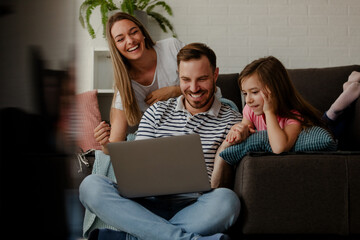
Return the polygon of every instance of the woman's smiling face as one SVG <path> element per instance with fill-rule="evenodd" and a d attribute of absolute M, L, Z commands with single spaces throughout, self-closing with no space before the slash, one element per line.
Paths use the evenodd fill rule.
<path fill-rule="evenodd" d="M 144 36 L 138 26 L 133 22 L 127 19 L 123 19 L 114 23 L 111 29 L 111 34 L 116 46 L 119 51 L 126 59 L 130 60 L 134 60 L 139 59 L 142 55 L 145 49 L 145 45 Z"/>

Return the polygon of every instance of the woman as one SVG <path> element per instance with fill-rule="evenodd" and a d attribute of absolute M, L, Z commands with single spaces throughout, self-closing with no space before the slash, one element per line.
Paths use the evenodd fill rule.
<path fill-rule="evenodd" d="M 144 111 L 151 105 L 156 102 L 181 95 L 177 71 L 176 54 L 185 45 L 176 39 L 172 38 L 154 42 L 145 28 L 137 19 L 130 15 L 125 13 L 119 12 L 110 17 L 107 24 L 107 38 L 111 56 L 114 72 L 114 94 L 110 117 L 111 126 L 105 122 L 101 122 L 94 130 L 94 137 L 102 146 L 103 153 L 108 153 L 106 146 L 108 142 L 125 141 L 129 126 L 137 126 Z"/>

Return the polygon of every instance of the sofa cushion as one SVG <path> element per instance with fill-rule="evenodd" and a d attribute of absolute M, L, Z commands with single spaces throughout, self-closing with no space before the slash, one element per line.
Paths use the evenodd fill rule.
<path fill-rule="evenodd" d="M 265 130 L 263 131 L 259 131 L 254 133 L 250 135 L 247 139 L 240 143 L 229 147 L 220 153 L 220 157 L 222 157 L 225 161 L 231 165 L 237 165 L 245 155 L 249 152 L 272 152 L 271 146 L 270 145 L 268 139 L 267 131 Z"/>
<path fill-rule="evenodd" d="M 78 139 L 78 145 L 84 153 L 85 152 L 91 149 L 95 149 L 100 150 L 102 146 L 98 143 L 97 143 L 94 137 L 94 130 L 97 125 L 101 122 L 101 116 L 98 103 L 97 96 L 97 90 L 93 90 L 82 93 L 76 95 L 77 106 L 79 110 L 79 120 Z"/>
<path fill-rule="evenodd" d="M 268 135 L 266 130 L 262 131 L 259 131 L 251 135 L 243 142 L 229 147 L 219 154 L 227 162 L 232 165 L 237 165 L 245 155 L 249 152 L 272 152 L 272 150 L 268 139 Z M 289 151 L 294 152 L 317 151 L 335 151 L 337 147 L 337 143 L 333 139 L 330 133 L 324 129 L 316 126 L 304 130 L 300 133 L 294 147 Z"/>
<path fill-rule="evenodd" d="M 315 126 L 304 130 L 300 133 L 296 142 L 294 146 L 291 151 L 297 152 L 316 151 L 336 151 L 337 149 L 337 142 L 336 142 L 328 131 L 320 127 Z"/>

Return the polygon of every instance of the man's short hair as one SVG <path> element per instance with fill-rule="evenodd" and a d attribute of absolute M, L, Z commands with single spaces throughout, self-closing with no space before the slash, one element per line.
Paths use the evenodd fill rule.
<path fill-rule="evenodd" d="M 210 65 L 213 71 L 215 71 L 216 67 L 216 56 L 213 50 L 211 49 L 206 45 L 202 43 L 192 43 L 185 46 L 178 52 L 177 57 L 177 66 L 179 67 L 181 61 L 188 61 L 194 59 L 199 59 L 203 56 L 207 57 L 210 63 Z"/>

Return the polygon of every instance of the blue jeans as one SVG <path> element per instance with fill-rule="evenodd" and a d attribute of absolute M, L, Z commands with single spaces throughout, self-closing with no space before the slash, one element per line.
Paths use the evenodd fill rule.
<path fill-rule="evenodd" d="M 166 240 L 173 239 L 182 239 L 180 240 L 196 239 L 200 236 L 206 236 L 222 232 L 226 230 L 235 223 L 240 211 L 240 202 L 236 194 L 229 189 L 223 188 L 214 189 L 210 192 L 202 194 L 177 195 L 162 197 L 145 198 L 137 200 L 128 199 L 120 196 L 115 183 L 106 177 L 92 174 L 86 177 L 80 185 L 80 200 L 85 207 L 106 223 L 133 236 L 133 239 L 162 239 Z"/>

